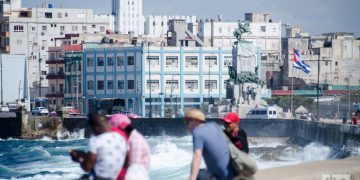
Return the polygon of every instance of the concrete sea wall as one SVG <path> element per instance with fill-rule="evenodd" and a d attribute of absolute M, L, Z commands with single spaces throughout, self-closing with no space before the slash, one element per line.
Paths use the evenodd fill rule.
<path fill-rule="evenodd" d="M 247 133 L 249 137 L 290 137 L 304 143 L 313 142 L 319 142 L 325 145 L 336 146 L 343 145 L 351 141 L 360 144 L 360 127 L 358 126 L 336 124 L 332 124 L 321 122 L 285 119 L 266 120 L 260 119 L 242 119 L 240 125 Z M 165 135 L 172 136 L 180 136 L 189 135 L 189 133 L 186 129 L 184 121 L 182 118 L 169 119 L 163 118 L 154 118 L 150 119 L 144 118 L 132 119 L 133 126 L 146 136 L 161 136 Z M 22 124 L 22 117 L 9 116 L 7 117 L 0 117 L 0 138 L 17 137 L 23 137 L 24 132 L 24 128 Z M 61 120 L 62 124 L 62 127 L 71 132 L 81 129 L 85 129 L 88 136 L 89 132 L 87 126 L 87 119 L 84 117 L 72 117 Z M 207 120 L 220 123 L 219 119 L 214 118 Z M 33 120 L 29 117 L 28 123 L 32 124 Z M 35 126 L 34 131 L 38 128 Z M 40 119 L 46 118 L 45 116 Z"/>

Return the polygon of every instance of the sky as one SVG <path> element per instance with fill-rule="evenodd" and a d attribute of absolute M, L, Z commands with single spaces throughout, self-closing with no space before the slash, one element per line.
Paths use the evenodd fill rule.
<path fill-rule="evenodd" d="M 319 35 L 326 32 L 338 32 L 342 31 L 349 32 L 353 32 L 358 38 L 360 35 L 360 11 L 360 0 L 143 0 L 143 15 L 194 15 L 201 19 L 205 19 L 216 18 L 218 14 L 222 14 L 224 20 L 232 21 L 244 19 L 244 13 L 249 12 L 258 12 L 271 14 L 272 21 L 281 21 L 292 26 L 301 27 L 305 32 L 309 32 L 313 35 Z M 95 10 L 95 12 L 105 14 L 111 14 L 111 0 L 23 0 L 23 7 L 36 7 L 45 2 L 52 3 L 55 7 L 78 8 L 90 8 Z"/>

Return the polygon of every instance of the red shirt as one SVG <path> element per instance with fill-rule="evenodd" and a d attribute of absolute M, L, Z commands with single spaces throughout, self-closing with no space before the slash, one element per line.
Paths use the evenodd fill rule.
<path fill-rule="evenodd" d="M 358 125 L 358 119 L 355 115 L 352 119 L 353 126 L 354 125 Z"/>
<path fill-rule="evenodd" d="M 128 151 L 127 156 L 128 156 L 129 152 L 129 144 L 128 137 L 125 132 L 120 129 L 116 127 L 112 127 L 112 131 L 117 133 L 122 136 L 125 140 L 127 144 Z M 117 178 L 117 180 L 124 180 L 126 174 L 126 170 L 128 165 L 127 166 L 128 162 L 127 162 L 128 157 L 125 160 L 125 162 Z"/>

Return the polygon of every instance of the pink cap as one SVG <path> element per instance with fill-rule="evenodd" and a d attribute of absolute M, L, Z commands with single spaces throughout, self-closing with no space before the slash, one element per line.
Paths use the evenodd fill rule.
<path fill-rule="evenodd" d="M 117 127 L 121 129 L 124 129 L 131 124 L 131 122 L 129 118 L 125 115 L 121 114 L 114 114 L 116 115 L 112 115 L 109 121 L 109 122 L 113 127 Z"/>

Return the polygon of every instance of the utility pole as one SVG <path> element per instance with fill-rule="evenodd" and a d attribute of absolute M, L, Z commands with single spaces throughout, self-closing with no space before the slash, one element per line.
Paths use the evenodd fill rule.
<path fill-rule="evenodd" d="M 4 105 L 4 102 L 3 97 L 4 99 L 3 92 L 3 63 L 2 56 L 0 53 L 0 60 L 1 68 L 0 66 L 1 76 L 1 105 Z"/>
<path fill-rule="evenodd" d="M 318 60 L 318 70 L 317 74 L 318 72 L 317 83 L 317 117 L 319 121 L 320 119 L 319 104 L 320 87 L 320 55 L 319 53 Z"/>
<path fill-rule="evenodd" d="M 151 74 L 150 60 L 149 55 L 150 57 L 150 52 L 149 48 L 150 46 L 150 42 L 147 42 L 148 50 L 148 55 L 146 59 L 148 60 L 148 64 L 149 68 L 148 66 L 149 74 L 149 92 L 150 90 L 149 96 L 150 100 L 149 101 L 150 104 L 148 105 L 150 105 L 149 110 L 149 118 L 152 118 L 152 89 Z"/>
<path fill-rule="evenodd" d="M 39 51 L 38 55 L 40 55 L 38 57 L 39 61 L 38 59 L 39 73 L 39 97 L 43 96 L 42 95 L 41 90 L 42 92 L 41 88 L 42 84 L 41 69 L 41 60 L 42 62 L 40 51 Z"/>

